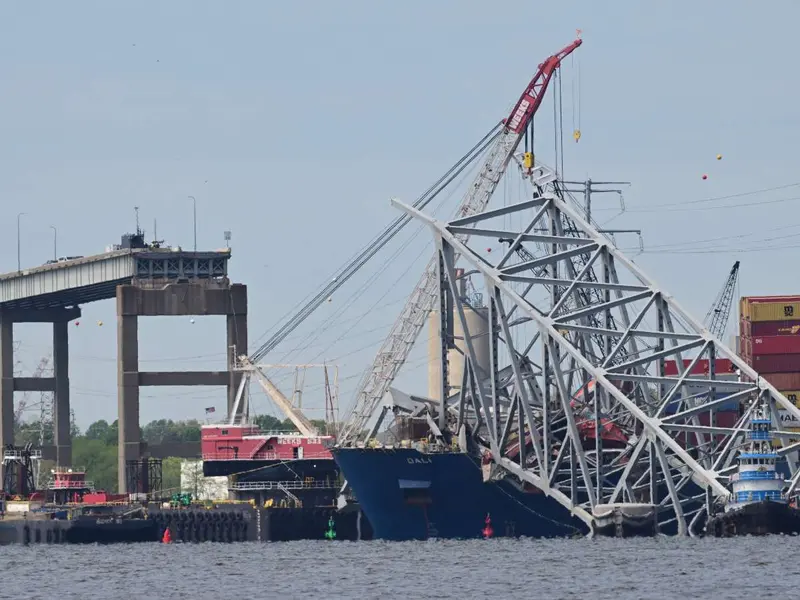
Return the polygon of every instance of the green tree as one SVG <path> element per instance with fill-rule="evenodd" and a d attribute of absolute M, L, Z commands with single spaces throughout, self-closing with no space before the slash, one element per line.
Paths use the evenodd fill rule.
<path fill-rule="evenodd" d="M 86 430 L 84 436 L 90 440 L 100 440 L 107 443 L 111 427 L 107 421 L 101 419 L 91 424 Z"/>
<path fill-rule="evenodd" d="M 182 458 L 170 457 L 163 460 L 162 465 L 162 490 L 168 494 L 179 492 L 181 486 L 180 473 Z"/>
<path fill-rule="evenodd" d="M 117 445 L 108 445 L 100 440 L 93 440 L 80 436 L 73 439 L 73 466 L 80 468 L 85 468 L 87 473 L 87 479 L 92 480 L 96 488 L 112 492 L 117 490 L 118 461 L 117 456 Z"/>
<path fill-rule="evenodd" d="M 279 419 L 271 415 L 257 415 L 251 420 L 263 431 L 276 431 L 284 429 L 283 422 Z"/>

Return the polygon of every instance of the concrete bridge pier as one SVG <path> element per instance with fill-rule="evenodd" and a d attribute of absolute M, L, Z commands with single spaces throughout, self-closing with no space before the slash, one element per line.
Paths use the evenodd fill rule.
<path fill-rule="evenodd" d="M 0 447 L 14 443 L 14 392 L 54 392 L 54 445 L 42 447 L 43 458 L 54 460 L 58 466 L 70 466 L 72 458 L 71 453 L 71 422 L 68 343 L 68 328 L 69 322 L 80 317 L 81 312 L 79 307 L 60 308 L 0 310 Z M 16 377 L 14 373 L 14 323 L 51 323 L 53 328 L 53 377 Z"/>
<path fill-rule="evenodd" d="M 227 386 L 228 414 L 241 376 L 233 370 L 235 355 L 247 354 L 247 287 L 241 284 L 231 284 L 226 280 L 207 279 L 180 283 L 149 280 L 118 286 L 116 291 L 118 336 L 118 421 L 119 431 L 118 464 L 119 468 L 118 481 L 120 493 L 127 493 L 129 485 L 126 469 L 128 461 L 140 459 L 145 451 L 152 457 L 186 455 L 188 449 L 176 448 L 174 444 L 155 445 L 145 448 L 140 436 L 139 404 L 139 388 L 143 386 Z M 138 321 L 139 316 L 185 316 L 225 315 L 227 325 L 227 370 L 210 372 L 139 372 Z M 191 444 L 193 450 L 190 455 L 196 455 L 197 444 Z"/>

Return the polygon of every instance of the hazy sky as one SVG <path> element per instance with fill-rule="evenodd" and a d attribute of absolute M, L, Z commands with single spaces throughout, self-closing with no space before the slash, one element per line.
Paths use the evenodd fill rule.
<path fill-rule="evenodd" d="M 643 229 L 646 252 L 635 260 L 701 319 L 736 259 L 742 260 L 742 294 L 800 293 L 792 268 L 800 258 L 800 186 L 709 202 L 695 201 L 797 183 L 796 31 L 800 4 L 773 0 L 758 11 L 745 1 L 476 2 L 471 0 L 299 2 L 19 2 L 0 0 L 0 197 L 4 208 L 0 239 L 0 271 L 16 269 L 16 213 L 22 210 L 22 266 L 41 264 L 52 256 L 52 225 L 58 228 L 59 255 L 97 253 L 134 227 L 134 205 L 150 238 L 155 218 L 160 239 L 191 247 L 191 195 L 197 196 L 199 246 L 221 248 L 225 229 L 233 231 L 231 277 L 250 286 L 250 338 L 253 343 L 396 215 L 387 200 L 394 195 L 410 202 L 505 114 L 543 58 L 570 42 L 581 27 L 585 42 L 574 58 L 564 64 L 565 171 L 568 177 L 631 180 L 623 216 L 613 196 L 597 197 L 597 221 Z M 391 250 L 356 283 L 326 304 L 312 322 L 271 358 L 276 363 L 297 346 L 291 361 L 334 360 L 342 366 L 341 400 L 344 406 L 429 256 L 427 231 L 390 260 Z M 70 328 L 72 400 L 79 426 L 116 415 L 114 302 L 85 306 L 81 326 Z M 142 370 L 194 370 L 224 367 L 224 319 L 141 319 L 140 330 Z M 149 389 L 143 389 L 141 419 L 202 417 L 205 406 L 224 407 L 224 391 L 211 388 Z M 17 326 L 22 370 L 29 371 L 52 350 L 46 325 Z M 537 156 L 552 163 L 553 104 L 546 102 L 537 121 Z M 410 391 L 424 391 L 427 385 L 424 342 L 401 381 Z M 580 144 L 570 140 L 576 83 L 580 82 Z M 516 182 L 497 191 L 514 200 Z M 310 348 L 303 340 L 308 332 L 322 333 Z M 636 248 L 638 241 L 619 238 L 620 246 Z M 338 311 L 337 325 L 323 328 Z M 381 277 L 358 291 L 371 275 Z"/>

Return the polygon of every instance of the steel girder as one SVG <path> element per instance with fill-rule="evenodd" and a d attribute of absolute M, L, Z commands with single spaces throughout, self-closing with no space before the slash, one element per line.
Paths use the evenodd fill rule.
<path fill-rule="evenodd" d="M 781 415 L 800 419 L 800 410 L 692 317 L 561 196 L 539 189 L 531 200 L 443 223 L 395 200 L 393 204 L 432 228 L 436 243 L 440 305 L 452 302 L 454 319 L 459 319 L 464 332 L 465 366 L 459 402 L 439 418 L 439 428 L 459 434 L 467 429 L 495 464 L 495 476 L 515 476 L 536 486 L 592 527 L 596 505 L 623 502 L 655 504 L 662 529 L 683 534 L 698 531 L 703 517 L 717 510 L 729 495 L 727 485 L 738 447 L 743 442 L 750 411 L 759 401 L 767 401 L 773 413 L 790 473 L 789 494 L 794 493 L 800 480 L 796 459 L 800 436 L 780 428 Z M 485 286 L 491 363 L 488 374 L 476 359 L 475 344 L 457 288 L 455 258 L 462 267 Z M 484 238 L 513 240 L 502 256 L 486 254 Z M 448 327 L 442 318 L 442 384 L 447 380 Z M 716 373 L 719 358 L 729 359 L 736 373 Z M 459 239 L 468 226 L 471 242 Z M 697 374 L 699 365 L 708 365 L 707 373 Z M 731 403 L 741 408 L 732 418 Z M 678 370 L 667 374 L 670 363 Z"/>

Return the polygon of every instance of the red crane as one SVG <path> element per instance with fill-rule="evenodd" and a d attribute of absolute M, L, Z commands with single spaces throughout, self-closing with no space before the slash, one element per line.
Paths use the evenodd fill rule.
<path fill-rule="evenodd" d="M 536 73 L 523 94 L 514 107 L 509 117 L 505 122 L 508 130 L 517 134 L 522 134 L 541 104 L 549 82 L 556 70 L 560 67 L 562 60 L 568 56 L 582 44 L 582 39 L 579 38 L 540 64 Z"/>
<path fill-rule="evenodd" d="M 433 307 L 438 283 L 436 275 L 436 261 L 431 261 L 379 351 L 370 370 L 366 372 L 356 393 L 354 408 L 342 431 L 339 442 L 352 441 L 361 435 L 407 357 Z M 579 38 L 540 63 L 534 76 L 515 105 L 509 117 L 503 120 L 503 127 L 488 151 L 483 165 L 462 201 L 457 214 L 461 217 L 468 217 L 484 211 L 504 174 L 513 156 L 542 101 L 550 80 L 565 58 L 583 43 Z M 523 167 L 529 175 L 533 166 L 533 154 L 526 151 L 523 160 Z M 372 437 L 380 426 L 384 415 L 379 415 L 366 437 Z M 465 241 L 469 236 L 465 234 L 458 234 Z"/>

